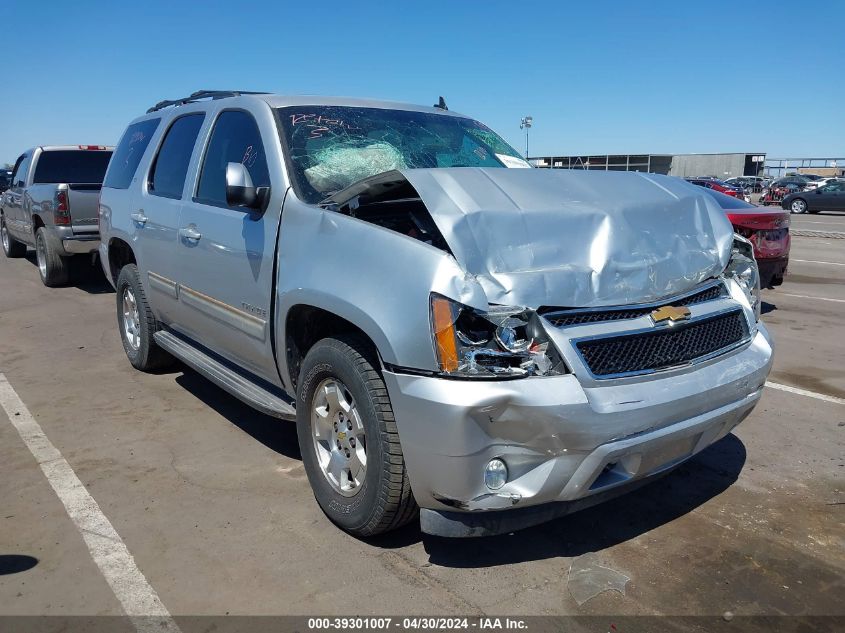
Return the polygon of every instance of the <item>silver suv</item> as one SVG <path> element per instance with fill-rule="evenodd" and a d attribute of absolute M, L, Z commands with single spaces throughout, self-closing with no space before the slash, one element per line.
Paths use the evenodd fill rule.
<path fill-rule="evenodd" d="M 678 179 L 649 174 L 532 169 L 509 145 L 483 124 L 445 109 L 372 101 L 230 92 L 204 92 L 158 104 L 129 125 L 108 168 L 100 202 L 101 260 L 117 291 L 117 319 L 126 354 L 135 368 L 151 371 L 177 358 L 257 410 L 296 422 L 302 459 L 318 504 L 332 521 L 355 535 L 366 536 L 390 530 L 419 517 L 424 532 L 452 536 L 487 535 L 529 526 L 631 489 L 682 462 L 730 432 L 756 406 L 772 362 L 772 342 L 759 317 L 759 285 L 750 243 L 734 235 L 727 219 L 710 197 Z"/>

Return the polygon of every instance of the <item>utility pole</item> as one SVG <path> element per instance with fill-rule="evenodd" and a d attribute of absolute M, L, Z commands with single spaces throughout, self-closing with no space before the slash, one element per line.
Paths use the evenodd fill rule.
<path fill-rule="evenodd" d="M 529 130 L 533 124 L 533 116 L 526 116 L 521 119 L 520 128 L 525 130 L 525 158 L 527 162 L 529 155 Z"/>

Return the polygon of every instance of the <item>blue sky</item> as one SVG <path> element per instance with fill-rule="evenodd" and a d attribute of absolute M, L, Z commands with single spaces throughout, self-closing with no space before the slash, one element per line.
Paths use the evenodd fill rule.
<path fill-rule="evenodd" d="M 367 2 L 206 1 L 52 2 L 29 0 L 4 9 L 2 41 L 7 66 L 0 99 L 0 162 L 11 161 L 26 147 L 38 144 L 115 143 L 128 121 L 160 99 L 183 96 L 198 89 L 255 89 L 282 93 L 360 96 L 432 104 L 442 94 L 451 108 L 483 121 L 523 152 L 520 116 L 533 115 L 530 154 L 761 151 L 771 156 L 845 156 L 845 1 L 814 5 L 779 2 L 622 2 Z"/>

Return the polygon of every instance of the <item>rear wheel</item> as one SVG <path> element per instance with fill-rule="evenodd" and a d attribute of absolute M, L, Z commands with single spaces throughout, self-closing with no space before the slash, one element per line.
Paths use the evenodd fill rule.
<path fill-rule="evenodd" d="M 48 287 L 56 287 L 66 284 L 69 276 L 67 259 L 59 254 L 59 248 L 54 237 L 50 235 L 44 226 L 37 229 L 35 241 L 36 249 L 36 258 L 40 276 L 44 285 Z"/>
<path fill-rule="evenodd" d="M 402 526 L 417 516 L 417 506 L 412 495 L 394 417 L 387 390 L 380 374 L 375 368 L 370 347 L 358 336 L 322 339 L 309 350 L 301 368 L 297 406 L 297 432 L 304 466 L 317 502 L 329 519 L 351 534 L 364 537 L 376 535 Z"/>
<path fill-rule="evenodd" d="M 804 214 L 807 210 L 807 205 L 806 201 L 800 198 L 796 198 L 791 202 L 790 207 L 790 212 L 797 214 Z"/>
<path fill-rule="evenodd" d="M 26 252 L 26 245 L 12 238 L 8 231 L 4 215 L 0 215 L 0 238 L 5 256 L 9 258 L 19 258 L 24 256 Z"/>
<path fill-rule="evenodd" d="M 173 362 L 173 357 L 159 347 L 154 340 L 154 335 L 160 328 L 147 301 L 137 268 L 134 264 L 126 264 L 120 271 L 116 285 L 117 317 L 120 334 L 125 352 L 134 368 L 144 371 L 149 371 L 167 366 Z"/>

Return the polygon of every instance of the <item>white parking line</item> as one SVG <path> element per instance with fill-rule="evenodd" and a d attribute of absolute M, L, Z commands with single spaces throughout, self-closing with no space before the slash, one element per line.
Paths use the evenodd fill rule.
<path fill-rule="evenodd" d="M 809 263 L 829 265 L 840 266 L 845 266 L 845 263 L 830 262 L 824 261 L 812 260 L 794 259 L 789 260 L 795 262 Z"/>
<path fill-rule="evenodd" d="M 840 303 L 845 303 L 845 299 L 838 299 L 822 297 L 805 295 L 788 293 L 780 292 L 776 292 L 777 295 L 808 299 L 812 299 Z"/>
<path fill-rule="evenodd" d="M 49 440 L 10 384 L 4 374 L 0 372 L 0 404 L 30 451 L 82 536 L 92 557 L 137 631 L 144 633 L 163 632 L 178 633 L 180 630 L 155 591 L 140 571 L 122 539 L 59 451 Z"/>
<path fill-rule="evenodd" d="M 837 404 L 845 404 L 845 399 L 815 392 L 782 384 L 766 381 L 765 386 L 779 390 L 820 400 Z"/>

